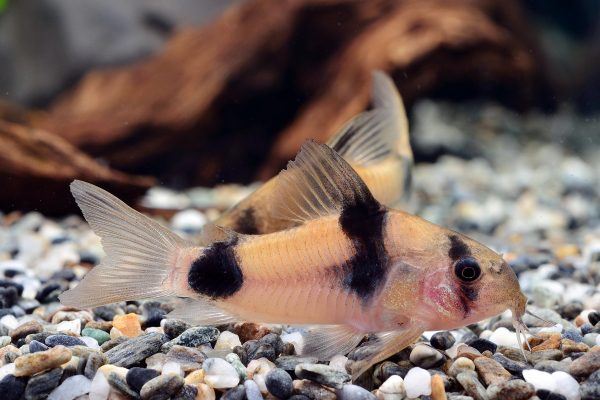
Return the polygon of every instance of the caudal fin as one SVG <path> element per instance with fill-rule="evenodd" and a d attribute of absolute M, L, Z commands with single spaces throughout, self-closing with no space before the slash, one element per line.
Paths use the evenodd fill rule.
<path fill-rule="evenodd" d="M 75 181 L 71 183 L 71 191 L 85 218 L 97 235 L 101 237 L 106 256 L 99 265 L 92 269 L 75 288 L 63 293 L 60 297 L 61 304 L 80 308 L 91 307 L 120 301 L 167 296 L 175 294 L 168 284 L 168 275 L 172 266 L 174 266 L 181 250 L 192 245 L 155 221 L 134 210 L 114 196 L 104 190 L 83 181 Z"/>

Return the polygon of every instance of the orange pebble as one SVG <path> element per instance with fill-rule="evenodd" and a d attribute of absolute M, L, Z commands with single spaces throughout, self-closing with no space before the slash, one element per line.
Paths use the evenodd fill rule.
<path fill-rule="evenodd" d="M 431 396 L 432 400 L 447 400 L 447 398 L 442 377 L 441 376 L 436 374 L 431 377 L 431 387 L 432 391 Z"/>
<path fill-rule="evenodd" d="M 124 336 L 131 337 L 136 337 L 143 333 L 142 332 L 141 326 L 138 315 L 133 313 L 131 313 L 124 315 L 118 315 L 114 317 L 113 323 L 113 327 L 117 328 Z"/>

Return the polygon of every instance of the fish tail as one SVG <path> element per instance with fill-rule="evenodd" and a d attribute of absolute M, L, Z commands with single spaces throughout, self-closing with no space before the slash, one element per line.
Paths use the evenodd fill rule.
<path fill-rule="evenodd" d="M 96 234 L 101 237 L 106 256 L 99 265 L 93 268 L 76 287 L 63 293 L 59 298 L 62 304 L 79 308 L 92 307 L 115 302 L 145 298 L 154 298 L 177 294 L 172 274 L 184 255 L 188 254 L 192 245 L 155 221 L 134 210 L 111 194 L 91 184 L 81 181 L 75 181 L 71 183 L 71 191 L 84 216 Z"/>

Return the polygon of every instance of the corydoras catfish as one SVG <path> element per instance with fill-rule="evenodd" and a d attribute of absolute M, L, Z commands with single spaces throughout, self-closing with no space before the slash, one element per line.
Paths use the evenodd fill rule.
<path fill-rule="evenodd" d="M 372 80 L 372 109 L 358 115 L 347 123 L 327 144 L 346 160 L 363 180 L 375 198 L 384 205 L 397 207 L 405 204 L 410 194 L 413 158 L 409 140 L 408 121 L 403 103 L 393 81 L 382 71 L 374 71 Z M 277 185 L 275 176 L 222 215 L 214 224 L 245 234 L 261 234 L 274 232 L 292 227 L 292 221 L 273 218 L 270 212 L 272 205 L 268 202 L 273 198 L 272 192 Z M 198 244 L 210 244 L 210 238 L 203 234 Z"/>
<path fill-rule="evenodd" d="M 426 330 L 454 329 L 512 309 L 516 328 L 520 326 L 526 302 L 514 273 L 500 255 L 472 239 L 405 212 L 387 208 L 377 201 L 363 181 L 344 159 L 328 146 L 308 140 L 296 157 L 280 174 L 270 202 L 274 217 L 297 224 L 294 228 L 263 235 L 246 235 L 213 226 L 208 231 L 214 241 L 208 246 L 198 246 L 188 242 L 96 186 L 79 181 L 72 182 L 71 190 L 86 219 L 101 239 L 107 255 L 99 266 L 92 269 L 77 286 L 59 296 L 63 304 L 76 307 L 91 307 L 119 301 L 166 296 L 179 296 L 189 299 L 172 312 L 173 316 L 205 325 L 217 325 L 241 320 L 310 326 L 304 339 L 303 353 L 325 360 L 335 355 L 349 353 L 368 333 L 375 336 L 352 364 L 351 371 L 355 378 L 374 363 L 389 357 L 412 343 Z"/>

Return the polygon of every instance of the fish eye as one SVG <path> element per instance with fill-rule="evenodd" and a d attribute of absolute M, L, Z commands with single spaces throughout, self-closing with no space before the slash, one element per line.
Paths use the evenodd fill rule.
<path fill-rule="evenodd" d="M 466 257 L 461 259 L 456 262 L 455 267 L 455 275 L 461 280 L 465 282 L 470 282 L 475 281 L 479 277 L 481 273 L 481 269 L 478 263 L 474 258 L 470 257 Z"/>

